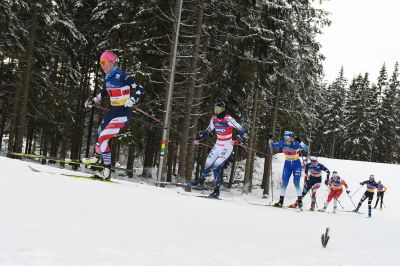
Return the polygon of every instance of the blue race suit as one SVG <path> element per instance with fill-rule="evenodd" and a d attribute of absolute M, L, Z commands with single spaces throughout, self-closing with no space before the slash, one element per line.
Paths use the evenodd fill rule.
<path fill-rule="evenodd" d="M 298 197 L 302 196 L 302 191 L 300 187 L 300 180 L 302 169 L 299 153 L 301 149 L 306 152 L 308 151 L 308 146 L 301 142 L 300 143 L 294 140 L 288 145 L 283 139 L 277 143 L 273 143 L 270 148 L 282 148 L 285 156 L 285 161 L 282 176 L 281 198 L 285 196 L 288 183 L 291 175 L 293 174 L 294 178 L 293 180 L 296 190 Z"/>

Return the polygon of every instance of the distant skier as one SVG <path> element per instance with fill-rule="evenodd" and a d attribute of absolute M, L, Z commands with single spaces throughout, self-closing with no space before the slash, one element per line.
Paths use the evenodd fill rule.
<path fill-rule="evenodd" d="M 111 151 L 109 145 L 109 140 L 113 137 L 117 136 L 120 130 L 130 122 L 132 108 L 139 100 L 145 89 L 140 85 L 130 76 L 124 72 L 117 66 L 118 58 L 115 54 L 109 51 L 102 52 L 100 59 L 100 64 L 102 69 L 105 73 L 105 88 L 96 96 L 86 101 L 84 106 L 87 108 L 92 108 L 93 104 L 99 104 L 101 99 L 109 95 L 110 99 L 111 107 L 103 119 L 98 129 L 98 133 L 96 136 L 96 141 L 95 152 L 96 156 L 90 159 L 82 160 L 86 163 L 94 164 L 98 162 L 100 155 L 103 160 L 104 167 L 99 176 L 105 179 L 111 179 Z"/>
<path fill-rule="evenodd" d="M 293 180 L 297 193 L 298 198 L 297 203 L 298 208 L 302 208 L 302 192 L 300 186 L 300 178 L 302 171 L 302 165 L 300 159 L 299 152 L 302 150 L 306 152 L 308 151 L 308 146 L 301 142 L 299 138 L 294 136 L 294 133 L 291 131 L 284 131 L 284 139 L 276 143 L 273 143 L 272 136 L 270 136 L 269 145 L 271 149 L 282 148 L 285 156 L 285 161 L 282 176 L 282 184 L 280 198 L 279 202 L 274 204 L 275 207 L 282 207 L 284 200 L 288 183 L 291 176 L 293 173 Z"/>
<path fill-rule="evenodd" d="M 338 175 L 337 171 L 333 171 L 332 176 L 328 182 L 328 186 L 330 190 L 330 192 L 328 195 L 327 200 L 324 204 L 324 205 L 323 209 L 319 210 L 324 212 L 327 208 L 329 204 L 332 199 L 334 200 L 334 204 L 333 213 L 336 213 L 337 207 L 337 203 L 338 199 L 342 193 L 343 191 L 343 185 L 346 189 L 346 194 L 350 193 L 349 189 L 348 191 L 348 186 L 344 179 L 343 179 Z"/>
<path fill-rule="evenodd" d="M 378 185 L 379 184 L 375 182 L 374 175 L 370 175 L 369 180 L 364 181 L 359 184 L 362 185 L 367 185 L 366 190 L 360 201 L 357 206 L 354 212 L 358 212 L 363 202 L 368 198 L 368 217 L 371 217 L 372 208 L 371 205 L 373 198 L 375 189 L 376 189 Z"/>
<path fill-rule="evenodd" d="M 378 204 L 380 198 L 381 201 L 380 204 L 380 209 L 382 209 L 384 194 L 387 190 L 387 188 L 383 185 L 381 181 L 378 181 L 377 186 L 377 198 L 376 203 L 374 207 L 375 210 Z"/>
<path fill-rule="evenodd" d="M 233 143 L 232 136 L 234 128 L 239 131 L 238 138 L 247 138 L 247 134 L 241 125 L 226 112 L 224 101 L 217 100 L 214 104 L 214 115 L 212 118 L 207 129 L 198 133 L 196 138 L 196 142 L 209 135 L 214 130 L 217 136 L 217 140 L 214 146 L 210 152 L 206 161 L 204 170 L 197 185 L 203 188 L 205 179 L 206 179 L 211 168 L 213 170 L 215 181 L 215 186 L 214 191 L 209 195 L 213 197 L 219 197 L 220 191 L 220 186 L 222 182 L 221 168 L 225 165 L 233 150 Z"/>
<path fill-rule="evenodd" d="M 314 212 L 316 200 L 316 193 L 319 188 L 320 188 L 322 178 L 321 171 L 325 171 L 327 175 L 326 180 L 326 184 L 329 184 L 328 183 L 330 172 L 323 164 L 319 163 L 316 157 L 312 156 L 310 159 L 310 163 L 306 164 L 305 171 L 305 181 L 302 193 L 302 197 L 304 197 L 309 192 L 310 188 L 312 192 L 311 197 L 311 205 L 310 210 Z M 297 206 L 297 202 L 294 203 L 289 206 L 292 208 L 296 208 Z M 308 177 L 308 173 L 310 174 Z"/>

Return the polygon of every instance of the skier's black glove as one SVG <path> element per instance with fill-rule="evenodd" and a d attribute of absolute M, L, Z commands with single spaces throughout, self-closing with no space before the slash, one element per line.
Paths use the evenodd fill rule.
<path fill-rule="evenodd" d="M 196 137 L 196 141 L 198 141 L 205 137 L 206 135 L 206 133 L 202 131 L 201 131 L 197 133 Z"/>
<path fill-rule="evenodd" d="M 297 136 L 295 136 L 294 140 L 298 142 L 299 143 L 301 143 L 301 139 Z"/>
<path fill-rule="evenodd" d="M 349 194 L 351 192 L 348 190 L 346 190 L 346 193 Z"/>
<path fill-rule="evenodd" d="M 328 179 L 325 180 L 325 185 L 328 185 Z"/>
<path fill-rule="evenodd" d="M 364 182 L 360 182 L 360 185 L 364 185 Z"/>
<path fill-rule="evenodd" d="M 273 138 L 273 135 L 270 133 L 269 132 L 268 138 L 271 139 Z"/>

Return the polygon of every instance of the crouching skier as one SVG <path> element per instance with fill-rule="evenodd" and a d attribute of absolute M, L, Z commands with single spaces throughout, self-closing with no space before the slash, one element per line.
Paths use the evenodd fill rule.
<path fill-rule="evenodd" d="M 331 178 L 328 182 L 328 186 L 330 190 L 330 192 L 328 195 L 327 200 L 324 204 L 324 207 L 320 211 L 324 212 L 327 208 L 329 204 L 332 199 L 334 200 L 334 204 L 333 213 L 336 213 L 337 207 L 337 203 L 338 199 L 342 193 L 343 191 L 343 185 L 346 189 L 346 193 L 348 194 L 351 192 L 348 190 L 348 186 L 344 179 L 341 178 L 336 171 L 334 171 Z"/>
<path fill-rule="evenodd" d="M 102 52 L 100 59 L 100 64 L 102 69 L 105 73 L 105 88 L 96 96 L 90 99 L 85 102 L 85 108 L 91 108 L 95 104 L 99 104 L 102 98 L 104 98 L 108 94 L 110 98 L 111 107 L 103 119 L 98 129 L 98 133 L 96 136 L 95 157 L 89 159 L 81 160 L 87 164 L 94 164 L 98 162 L 101 155 L 103 162 L 104 169 L 96 175 L 105 179 L 111 179 L 111 151 L 109 145 L 110 138 L 117 136 L 121 129 L 125 127 L 130 122 L 132 108 L 139 100 L 145 89 L 140 85 L 131 77 L 120 69 L 117 65 L 118 61 L 118 57 L 113 53 L 109 51 Z"/>
<path fill-rule="evenodd" d="M 218 138 L 216 142 L 209 154 L 206 161 L 204 170 L 197 184 L 200 188 L 204 188 L 204 182 L 211 168 L 213 170 L 215 181 L 214 191 L 209 195 L 213 197 L 219 197 L 222 180 L 221 170 L 229 158 L 233 150 L 233 139 L 232 141 L 233 128 L 239 131 L 238 137 L 246 139 L 248 137 L 242 126 L 225 111 L 225 103 L 221 101 L 216 101 L 214 104 L 214 112 L 215 116 L 213 116 L 207 129 L 198 133 L 196 138 L 196 142 L 210 134 L 214 130 Z"/>
<path fill-rule="evenodd" d="M 310 163 L 307 164 L 305 168 L 305 181 L 302 193 L 302 197 L 304 197 L 310 190 L 312 191 L 311 200 L 311 205 L 310 210 L 314 212 L 316 200 L 316 193 L 319 188 L 320 188 L 321 182 L 322 177 L 321 172 L 324 171 L 327 173 L 326 182 L 328 182 L 329 178 L 330 172 L 325 166 L 318 162 L 317 158 L 313 156 L 310 159 Z M 292 208 L 296 208 L 297 206 L 297 202 L 294 203 L 289 206 Z M 308 177 L 308 173 L 310 174 Z"/>
<path fill-rule="evenodd" d="M 369 180 L 364 181 L 359 184 L 361 185 L 365 185 L 366 183 L 367 187 L 366 190 L 356 208 L 354 211 L 354 212 L 358 212 L 363 202 L 368 198 L 368 217 L 371 217 L 372 209 L 372 207 L 371 206 L 375 190 L 378 186 L 379 185 L 375 182 L 374 175 L 370 175 Z"/>
<path fill-rule="evenodd" d="M 291 176 L 293 173 L 293 180 L 297 193 L 298 198 L 297 203 L 297 207 L 302 208 L 302 192 L 300 186 L 300 179 L 302 171 L 302 166 L 299 154 L 300 150 L 307 152 L 308 150 L 308 146 L 301 142 L 300 138 L 295 137 L 293 131 L 284 131 L 284 139 L 274 144 L 270 135 L 269 144 L 271 149 L 278 148 L 282 148 L 285 156 L 285 161 L 282 176 L 282 184 L 280 198 L 279 202 L 274 204 L 275 207 L 282 207 L 284 200 L 288 183 Z"/>

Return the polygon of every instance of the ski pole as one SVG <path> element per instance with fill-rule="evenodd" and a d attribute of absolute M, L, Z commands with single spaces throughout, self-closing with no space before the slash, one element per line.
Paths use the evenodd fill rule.
<path fill-rule="evenodd" d="M 346 193 L 348 196 L 354 207 L 355 209 L 356 207 L 356 206 L 353 201 L 349 194 L 347 193 Z"/>
<path fill-rule="evenodd" d="M 364 186 L 362 184 L 352 195 L 351 197 L 349 194 L 350 199 L 354 196 L 355 196 L 358 191 Z"/>
<path fill-rule="evenodd" d="M 339 198 L 335 198 L 337 202 L 338 202 L 342 209 L 344 209 L 344 208 L 341 203 L 338 199 Z"/>

